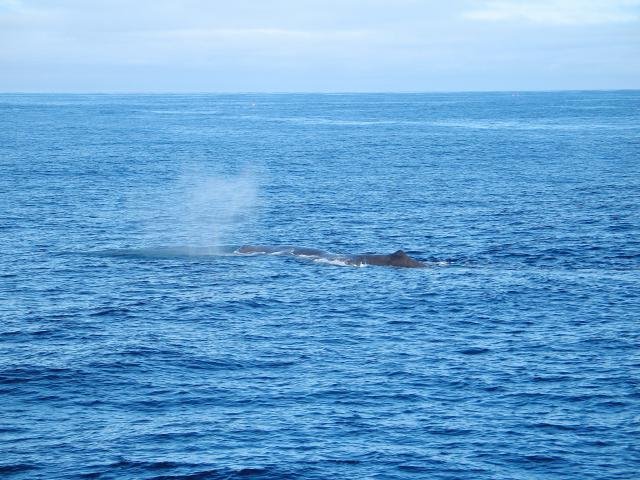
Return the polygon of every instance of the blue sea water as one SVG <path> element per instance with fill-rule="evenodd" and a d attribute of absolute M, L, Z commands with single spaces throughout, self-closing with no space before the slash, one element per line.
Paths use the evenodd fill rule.
<path fill-rule="evenodd" d="M 640 91 L 590 92 L 315 95 L 311 94 L 173 95 L 0 95 L 0 476 L 19 479 L 224 479 L 245 478 L 268 479 L 632 479 L 640 468 Z M 233 255 L 234 247 L 244 244 L 302 245 L 337 253 L 389 253 L 401 248 L 432 265 L 423 269 L 337 266 L 308 259 L 268 255 Z"/>

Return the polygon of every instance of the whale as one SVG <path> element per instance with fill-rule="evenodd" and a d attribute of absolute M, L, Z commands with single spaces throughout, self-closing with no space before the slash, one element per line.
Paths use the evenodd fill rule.
<path fill-rule="evenodd" d="M 425 263 L 409 256 L 402 250 L 397 250 L 396 252 L 386 255 L 357 255 L 350 258 L 347 262 L 353 265 L 369 265 L 386 266 L 410 268 L 421 268 L 426 267 Z"/>
<path fill-rule="evenodd" d="M 339 254 L 332 254 L 318 249 L 285 245 L 281 246 L 257 245 L 243 245 L 236 249 L 236 253 L 246 255 L 266 254 L 281 255 L 335 261 L 348 265 L 357 266 L 369 265 L 408 268 L 422 268 L 427 266 L 426 263 L 411 257 L 402 250 L 398 250 L 390 254 L 358 254 L 354 255 L 350 254 L 343 255 Z"/>

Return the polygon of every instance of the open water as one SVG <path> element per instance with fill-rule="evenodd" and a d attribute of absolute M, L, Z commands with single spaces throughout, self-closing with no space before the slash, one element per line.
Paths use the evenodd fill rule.
<path fill-rule="evenodd" d="M 0 477 L 20 479 L 554 479 L 632 479 L 640 469 L 640 91 L 617 92 L 302 95 L 0 95 Z M 231 252 L 240 244 L 299 245 L 341 254 L 406 252 L 431 264 L 425 269 L 341 266 L 278 255 L 239 256 Z"/>

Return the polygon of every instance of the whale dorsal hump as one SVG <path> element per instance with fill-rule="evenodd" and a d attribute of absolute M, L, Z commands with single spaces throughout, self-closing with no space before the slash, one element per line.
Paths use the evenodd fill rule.
<path fill-rule="evenodd" d="M 391 255 L 392 257 L 401 258 L 407 257 L 407 254 L 402 250 L 398 250 Z"/>

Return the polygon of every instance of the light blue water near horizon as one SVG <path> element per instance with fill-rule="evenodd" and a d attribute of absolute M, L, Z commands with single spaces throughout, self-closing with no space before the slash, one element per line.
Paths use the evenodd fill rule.
<path fill-rule="evenodd" d="M 59 95 L 0 94 L 0 475 L 9 478 L 212 478 L 630 479 L 640 467 L 640 329 L 640 91 L 415 94 Z M 389 253 L 401 248 L 433 265 L 424 269 L 336 266 L 293 257 L 233 255 L 232 248 L 244 244 L 300 245 L 340 253 Z"/>

